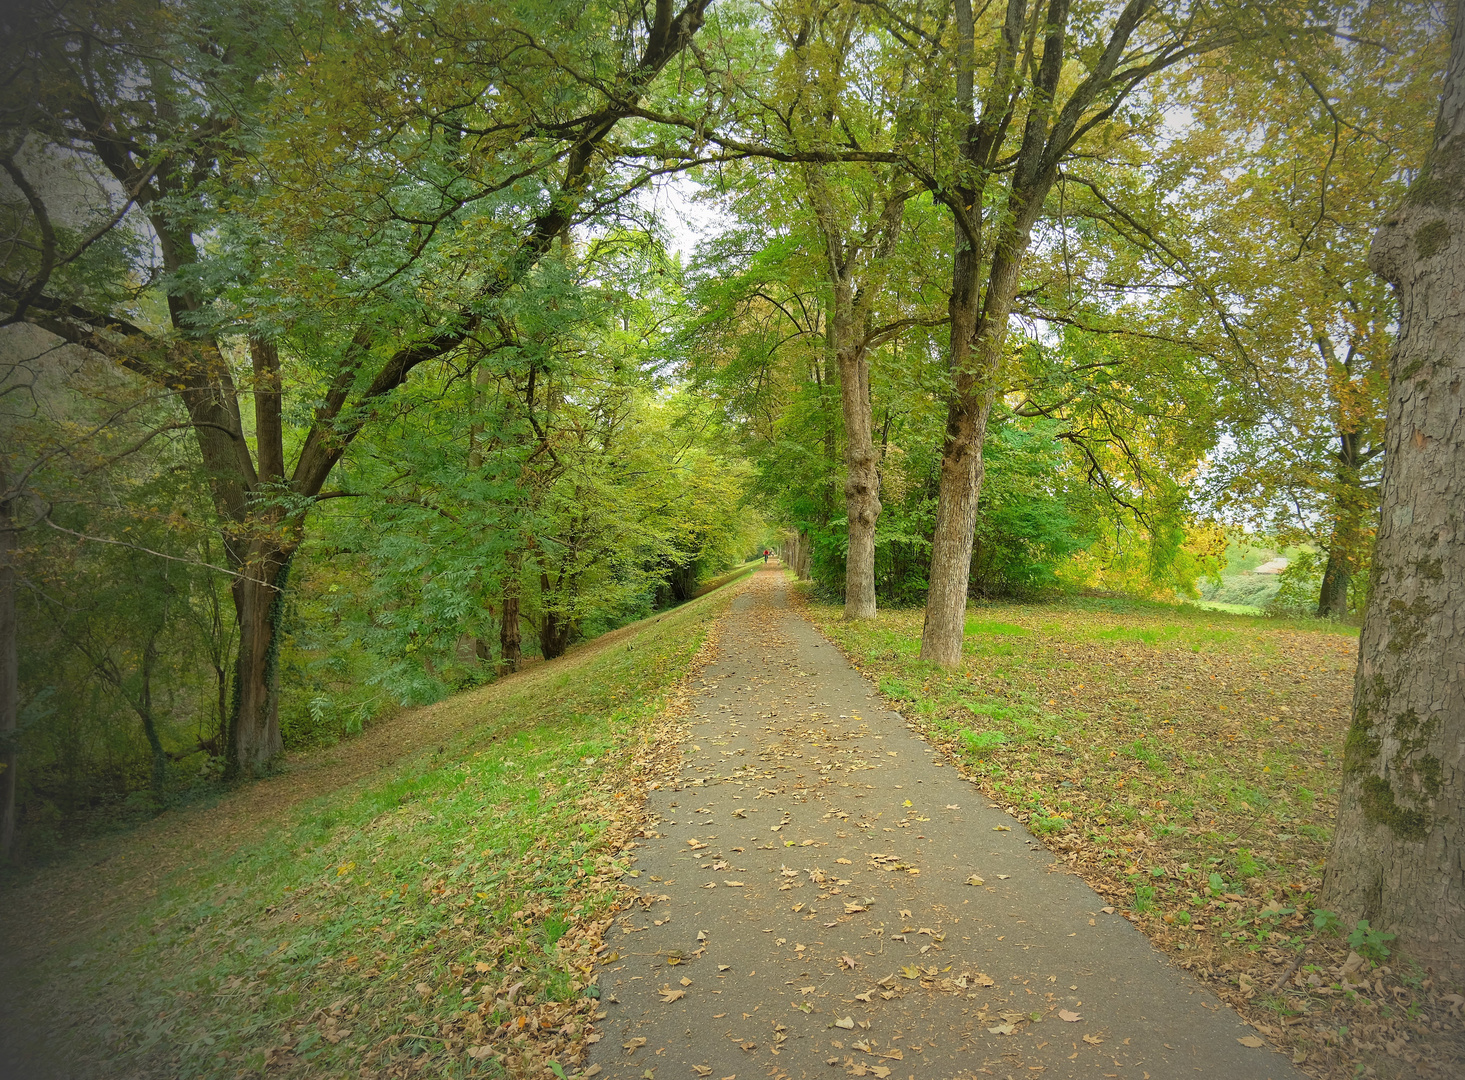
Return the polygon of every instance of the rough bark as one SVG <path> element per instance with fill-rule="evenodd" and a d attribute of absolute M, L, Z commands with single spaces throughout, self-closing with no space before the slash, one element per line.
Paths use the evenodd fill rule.
<path fill-rule="evenodd" d="M 16 823 L 16 802 L 17 752 L 13 742 L 18 730 L 18 672 L 16 578 L 13 560 L 16 546 L 16 536 L 10 499 L 0 498 L 0 860 L 7 860 L 12 856 Z M 8 490 L 8 476 L 0 470 L 0 497 Z"/>
<path fill-rule="evenodd" d="M 1396 289 L 1400 332 L 1390 364 L 1380 524 L 1373 564 L 1372 593 L 1361 634 L 1352 721 L 1347 741 L 1338 819 L 1321 901 L 1346 919 L 1367 918 L 1373 927 L 1397 933 L 1400 948 L 1453 981 L 1465 977 L 1465 279 L 1465 0 L 1455 0 L 1451 54 L 1431 153 L 1402 207 L 1385 221 L 1374 238 L 1369 265 Z"/>
<path fill-rule="evenodd" d="M 866 349 L 851 344 L 841 349 L 838 358 L 841 380 L 841 396 L 845 430 L 845 493 L 848 545 L 846 568 L 844 617 L 848 619 L 872 619 L 876 616 L 875 573 L 876 526 L 881 513 L 879 456 L 874 444 L 869 382 L 870 368 Z"/>

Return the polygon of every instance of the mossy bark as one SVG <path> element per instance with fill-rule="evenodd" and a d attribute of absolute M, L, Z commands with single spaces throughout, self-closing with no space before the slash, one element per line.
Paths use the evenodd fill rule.
<path fill-rule="evenodd" d="M 1373 590 L 1364 622 L 1337 827 L 1321 902 L 1347 919 L 1367 918 L 1373 926 L 1396 933 L 1403 951 L 1453 981 L 1465 977 L 1465 0 L 1455 0 L 1453 45 L 1432 152 L 1404 205 L 1383 224 L 1374 238 L 1369 264 L 1397 290 L 1400 333 L 1391 365 L 1380 527 L 1373 563 Z"/>

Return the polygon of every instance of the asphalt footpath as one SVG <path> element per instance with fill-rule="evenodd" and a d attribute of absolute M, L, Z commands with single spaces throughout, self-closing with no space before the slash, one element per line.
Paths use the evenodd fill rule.
<path fill-rule="evenodd" d="M 1174 966 L 1082 880 L 1058 864 L 1021 823 L 995 806 L 879 699 L 873 688 L 788 602 L 785 575 L 776 567 L 761 571 L 725 617 L 717 659 L 701 673 L 680 781 L 651 792 L 649 826 L 632 865 L 641 897 L 607 934 L 599 980 L 603 1004 L 588 1067 L 596 1077 L 658 1080 L 867 1076 L 912 1080 L 995 1077 L 1270 1080 L 1303 1076 L 1238 1017 L 1189 974 Z"/>

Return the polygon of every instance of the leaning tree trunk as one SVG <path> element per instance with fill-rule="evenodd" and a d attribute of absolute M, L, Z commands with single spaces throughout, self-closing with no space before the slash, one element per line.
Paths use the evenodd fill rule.
<path fill-rule="evenodd" d="M 278 707 L 278 655 L 292 553 L 270 544 L 256 544 L 232 586 L 240 638 L 235 673 L 235 699 L 229 744 L 232 768 L 247 775 L 257 774 L 283 750 Z"/>
<path fill-rule="evenodd" d="M 18 727 L 18 630 L 14 558 L 17 545 L 10 499 L 0 499 L 0 860 L 10 859 L 13 849 L 16 820 L 17 751 L 14 742 Z M 8 489 L 8 476 L 0 470 L 0 497 Z"/>
<path fill-rule="evenodd" d="M 1323 903 L 1350 921 L 1361 917 L 1398 935 L 1400 947 L 1453 982 L 1465 977 L 1465 650 L 1465 374 L 1465 0 L 1456 0 L 1451 55 L 1431 153 L 1403 205 L 1376 233 L 1369 265 L 1395 287 L 1399 305 L 1399 336 L 1391 363 L 1379 534 L 1373 564 L 1373 589 L 1363 628 L 1337 824 L 1324 887 Z"/>

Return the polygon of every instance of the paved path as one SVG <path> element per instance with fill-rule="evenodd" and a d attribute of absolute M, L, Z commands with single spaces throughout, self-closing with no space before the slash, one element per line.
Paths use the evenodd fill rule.
<path fill-rule="evenodd" d="M 651 832 L 636 862 L 643 903 L 611 929 L 601 983 L 605 1016 L 590 1060 L 609 1078 L 891 1077 L 895 1080 L 948 1080 L 959 1077 L 1300 1078 L 1285 1057 L 1238 1042 L 1254 1033 L 1194 979 L 1170 963 L 1080 879 L 1059 867 L 1018 821 L 996 808 L 879 699 L 867 681 L 787 603 L 783 573 L 770 568 L 734 603 L 697 696 L 681 785 L 651 793 Z"/>

